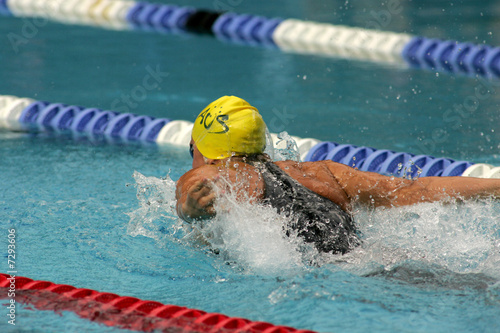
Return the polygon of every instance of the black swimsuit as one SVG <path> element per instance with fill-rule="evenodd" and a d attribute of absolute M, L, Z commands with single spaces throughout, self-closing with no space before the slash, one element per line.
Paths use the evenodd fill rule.
<path fill-rule="evenodd" d="M 359 244 L 355 226 L 350 215 L 333 202 L 326 198 L 319 195 L 300 184 L 272 162 L 267 160 L 261 160 L 248 163 L 258 169 L 265 183 L 264 204 L 268 204 L 277 209 L 278 213 L 292 218 L 289 227 L 297 232 L 298 236 L 303 237 L 306 242 L 313 243 L 319 252 L 345 253 Z"/>

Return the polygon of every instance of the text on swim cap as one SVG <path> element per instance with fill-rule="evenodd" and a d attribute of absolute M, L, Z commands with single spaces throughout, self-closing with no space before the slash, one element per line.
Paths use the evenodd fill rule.
<path fill-rule="evenodd" d="M 223 130 L 215 132 L 211 132 L 209 131 L 209 133 L 216 134 L 223 134 L 228 132 L 229 131 L 229 127 L 224 123 L 228 120 L 229 116 L 227 115 L 219 115 L 214 118 L 212 117 L 214 117 L 210 112 L 210 108 L 200 113 L 200 114 L 198 118 L 200 118 L 200 124 L 204 126 L 204 128 L 208 130 L 210 129 L 215 119 L 223 128 Z"/>

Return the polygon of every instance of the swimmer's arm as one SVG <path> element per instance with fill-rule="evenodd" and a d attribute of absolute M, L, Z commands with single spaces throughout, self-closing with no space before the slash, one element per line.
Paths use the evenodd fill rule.
<path fill-rule="evenodd" d="M 359 203 L 377 207 L 382 206 L 389 207 L 410 205 L 423 202 L 476 199 L 489 197 L 500 198 L 500 179 L 484 179 L 465 177 L 424 177 L 414 180 L 384 176 L 376 173 L 360 171 L 345 165 L 336 164 L 328 166 L 339 184 L 353 203 Z"/>
<path fill-rule="evenodd" d="M 193 169 L 185 174 L 177 181 L 176 194 L 177 203 L 176 206 L 177 213 L 180 218 L 187 222 L 191 222 L 197 219 L 207 219 L 215 216 L 215 212 L 213 205 L 215 198 L 215 193 L 212 188 L 211 181 L 216 175 L 210 174 L 209 170 L 205 170 L 205 172 L 195 171 L 198 169 Z"/>
<path fill-rule="evenodd" d="M 217 198 L 217 194 L 214 188 L 214 183 L 218 186 L 219 190 L 228 191 L 235 191 L 236 198 L 239 200 L 253 200 L 258 201 L 262 199 L 264 186 L 258 174 L 252 169 L 242 169 L 238 170 L 222 168 L 212 165 L 206 165 L 189 171 L 180 178 L 177 183 L 176 195 L 177 203 L 176 208 L 179 217 L 188 222 L 199 219 L 209 219 L 216 215 L 214 204 Z"/>

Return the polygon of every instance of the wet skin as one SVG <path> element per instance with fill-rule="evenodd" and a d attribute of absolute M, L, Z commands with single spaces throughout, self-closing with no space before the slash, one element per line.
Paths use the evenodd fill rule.
<path fill-rule="evenodd" d="M 424 177 L 413 180 L 384 176 L 376 173 L 361 171 L 345 165 L 331 161 L 305 162 L 283 161 L 275 163 L 290 176 L 309 189 L 339 205 L 344 210 L 350 212 L 353 206 L 359 204 L 372 207 L 391 207 L 409 205 L 424 202 L 444 201 L 491 197 L 500 198 L 500 179 L 484 179 L 465 177 Z M 177 183 L 176 196 L 177 200 L 177 210 L 180 217 L 186 221 L 209 218 L 215 215 L 213 204 L 217 196 L 213 188 L 214 184 L 222 184 L 221 177 L 233 184 L 244 179 L 244 185 L 233 189 L 238 197 L 245 198 L 250 197 L 257 202 L 263 198 L 265 184 L 254 167 L 243 162 L 243 157 L 232 157 L 228 159 L 219 160 L 207 159 L 200 153 L 195 144 L 191 141 L 193 157 L 192 169 L 183 175 Z"/>

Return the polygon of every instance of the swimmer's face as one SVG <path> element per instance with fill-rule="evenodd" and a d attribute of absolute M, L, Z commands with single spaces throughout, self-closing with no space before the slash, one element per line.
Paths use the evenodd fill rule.
<path fill-rule="evenodd" d="M 192 167 L 193 169 L 206 164 L 203 155 L 201 154 L 193 140 L 191 138 L 190 147 L 190 153 L 193 159 L 192 163 Z"/>
<path fill-rule="evenodd" d="M 192 139 L 189 145 L 190 153 L 193 159 L 192 166 L 193 169 L 201 166 L 204 165 L 217 164 L 218 160 L 209 159 L 203 156 Z"/>

